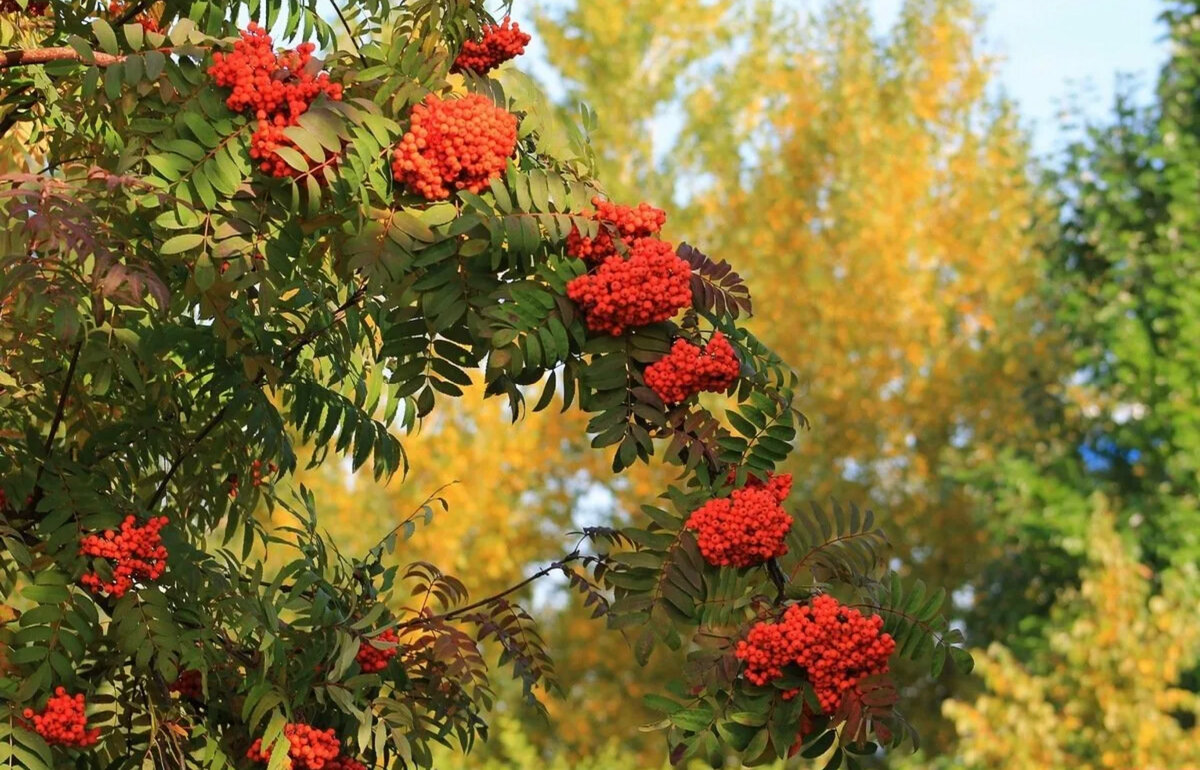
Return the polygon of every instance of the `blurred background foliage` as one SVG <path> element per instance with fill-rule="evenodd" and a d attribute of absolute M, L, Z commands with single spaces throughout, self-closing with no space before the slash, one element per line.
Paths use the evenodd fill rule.
<path fill-rule="evenodd" d="M 1172 51 L 1149 106 L 1125 97 L 1058 156 L 1035 162 L 1018 108 L 1000 96 L 981 3 L 964 0 L 906 0 L 897 25 L 880 38 L 862 0 L 825 0 L 813 14 L 767 0 L 620 0 L 592 3 L 546 0 L 532 13 L 549 61 L 530 71 L 566 112 L 585 101 L 605 117 L 594 138 L 612 199 L 650 202 L 669 209 L 667 233 L 688 231 L 743 268 L 757 301 L 752 330 L 797 366 L 809 389 L 803 407 L 814 425 L 799 438 L 793 467 L 799 497 L 869 502 L 887 524 L 897 567 L 933 583 L 954 586 L 958 619 L 982 653 L 977 677 L 925 681 L 904 694 L 925 740 L 921 755 L 890 766 L 961 768 L 1177 768 L 1198 766 L 1196 570 L 1200 550 L 1200 8 L 1194 0 L 1161 4 Z M 479 596 L 569 550 L 563 529 L 619 521 L 663 487 L 664 468 L 606 483 L 602 460 L 583 443 L 584 427 L 551 411 L 526 416 L 522 431 L 509 430 L 507 412 L 478 393 L 439 412 L 406 444 L 413 471 L 385 488 L 328 467 L 299 479 L 340 505 L 324 523 L 345 548 L 368 548 L 440 487 L 452 511 L 419 528 L 403 555 L 452 567 Z M 548 700 L 548 721 L 510 697 L 497 710 L 494 741 L 467 759 L 444 757 L 443 767 L 657 768 L 661 739 L 635 729 L 651 719 L 639 696 L 680 662 L 660 653 L 642 670 L 622 635 L 605 631 L 552 587 L 534 592 L 566 694 Z M 526 75 L 507 70 L 512 87 L 530 87 Z"/>

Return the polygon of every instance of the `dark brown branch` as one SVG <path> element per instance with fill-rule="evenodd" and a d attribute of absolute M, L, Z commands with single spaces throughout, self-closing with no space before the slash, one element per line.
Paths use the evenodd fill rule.
<path fill-rule="evenodd" d="M 162 498 L 169 483 L 182 464 L 196 447 L 215 430 L 228 414 L 230 403 L 226 403 L 217 412 L 174 458 L 148 503 L 147 508 L 152 510 Z M 367 285 L 364 283 L 335 309 L 330 323 L 320 328 L 299 336 L 285 352 L 282 359 L 283 364 L 292 361 L 307 346 L 331 328 L 343 318 L 346 312 L 366 294 Z M 254 379 L 254 386 L 261 386 L 266 377 L 264 370 Z"/>
<path fill-rule="evenodd" d="M 368 62 L 362 52 L 357 38 L 353 33 L 345 16 L 338 3 L 334 3 L 334 8 L 339 18 L 342 25 L 351 41 L 355 47 L 357 55 L 364 69 L 368 66 Z"/>
<path fill-rule="evenodd" d="M 787 580 L 777 560 L 773 558 L 766 563 L 767 572 L 772 582 L 777 590 L 777 595 L 775 601 L 776 606 L 781 604 L 785 596 Z"/>
<path fill-rule="evenodd" d="M 26 507 L 24 513 L 26 517 L 31 516 L 42 496 L 40 482 L 58 431 L 63 419 L 71 385 L 73 381 L 79 357 L 86 337 L 85 333 L 81 331 L 79 339 L 75 346 L 66 372 L 63 386 L 59 396 L 55 412 L 43 450 L 43 456 L 36 473 L 34 483 L 34 490 Z"/>
<path fill-rule="evenodd" d="M 0 52 L 0 69 L 41 64 L 58 61 L 77 61 L 102 67 L 106 67 L 124 61 L 125 55 L 113 55 L 100 52 L 93 52 L 91 61 L 86 60 L 80 53 L 73 48 L 67 46 L 30 49 L 14 49 Z"/>
<path fill-rule="evenodd" d="M 140 1 L 129 5 L 113 22 L 113 27 L 119 27 L 129 22 L 140 14 L 148 10 L 151 5 L 153 4 L 154 0 L 140 0 Z"/>
<path fill-rule="evenodd" d="M 524 588 L 534 582 L 554 572 L 564 569 L 568 564 L 585 558 L 581 552 L 576 550 L 559 560 L 554 562 L 521 581 L 492 595 L 467 605 L 438 615 L 422 616 L 398 625 L 397 629 L 405 629 L 437 621 L 445 622 L 459 617 L 472 611 L 496 602 Z"/>

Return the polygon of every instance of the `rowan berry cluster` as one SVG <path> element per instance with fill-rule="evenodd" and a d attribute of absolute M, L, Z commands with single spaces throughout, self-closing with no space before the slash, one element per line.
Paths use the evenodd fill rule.
<path fill-rule="evenodd" d="M 202 676 L 199 670 L 190 669 L 180 672 L 176 679 L 169 687 L 169 691 L 179 693 L 181 697 L 196 701 L 203 700 Z"/>
<path fill-rule="evenodd" d="M 787 553 L 785 538 L 793 522 L 792 517 L 780 506 L 790 491 L 791 479 L 790 473 L 772 477 L 768 483 L 753 481 L 733 491 L 729 497 L 710 500 L 691 514 L 685 526 L 697 533 L 697 543 L 703 557 L 713 566 L 751 567 Z"/>
<path fill-rule="evenodd" d="M 628 259 L 617 256 L 608 257 L 594 271 L 571 280 L 567 288 L 568 296 L 584 310 L 586 324 L 591 331 L 620 335 L 627 329 L 667 320 L 691 302 L 690 265 L 675 254 L 671 244 L 652 238 L 640 238 L 633 242 Z"/>
<path fill-rule="evenodd" d="M 257 121 L 257 128 L 251 138 L 250 155 L 263 172 L 279 177 L 294 176 L 300 173 L 280 157 L 277 150 L 284 147 L 295 148 L 295 144 L 283 133 L 286 127 L 299 125 L 299 118 L 320 95 L 335 101 L 342 99 L 342 85 L 330 81 L 327 73 L 314 74 L 311 64 L 315 47 L 312 43 L 303 43 L 292 51 L 275 52 L 270 34 L 252 22 L 242 34 L 231 53 L 215 52 L 213 63 L 208 72 L 218 86 L 232 89 L 225 102 L 231 110 L 250 113 Z"/>
<path fill-rule="evenodd" d="M 736 648 L 736 658 L 746 662 L 746 679 L 756 685 L 765 685 L 783 676 L 785 666 L 796 665 L 803 669 L 812 686 L 824 713 L 834 713 L 840 705 L 844 694 L 864 678 L 889 672 L 888 659 L 895 649 L 895 640 L 882 630 L 883 620 L 878 616 L 867 617 L 857 610 L 843 605 L 831 596 L 822 595 L 813 599 L 810 605 L 791 605 L 779 622 L 756 623 Z M 784 691 L 783 697 L 788 700 L 798 694 L 798 690 Z"/>
<path fill-rule="evenodd" d="M 721 392 L 726 390 L 737 380 L 740 366 L 734 350 L 722 333 L 717 331 L 702 349 L 684 339 L 677 339 L 667 355 L 648 366 L 645 372 L 645 382 L 667 405 L 682 402 L 702 391 Z"/>
<path fill-rule="evenodd" d="M 3 0 L 0 4 L 0 13 L 24 13 L 29 16 L 37 17 L 44 16 L 49 5 L 48 0 L 31 0 L 23 10 L 16 0 Z"/>
<path fill-rule="evenodd" d="M 446 199 L 459 189 L 477 193 L 504 171 L 508 159 L 515 153 L 518 119 L 481 94 L 469 94 L 458 99 L 444 99 L 431 94 L 412 109 L 410 127 L 395 149 L 391 166 L 394 178 L 429 200 Z"/>
<path fill-rule="evenodd" d="M 584 237 L 577 227 L 573 227 L 567 238 L 567 251 L 569 255 L 593 263 L 599 263 L 611 256 L 618 256 L 618 250 L 614 234 L 623 242 L 626 251 L 636 239 L 654 236 L 660 232 L 666 220 L 666 212 L 643 202 L 634 207 L 611 203 L 596 196 L 590 201 L 597 211 L 585 215 L 597 221 L 600 226 L 595 237 Z"/>
<path fill-rule="evenodd" d="M 255 459 L 252 463 L 251 468 L 252 482 L 252 486 L 257 487 L 261 486 L 264 481 L 263 469 L 264 465 L 261 460 Z M 269 462 L 265 465 L 268 474 L 276 473 L 277 467 L 273 462 Z"/>
<path fill-rule="evenodd" d="M 121 598 L 138 580 L 153 581 L 161 576 L 166 566 L 167 552 L 161 541 L 160 529 L 168 523 L 167 517 L 152 517 L 144 525 L 138 526 L 135 517 L 131 515 L 125 518 L 119 531 L 107 530 L 102 534 L 88 535 L 80 541 L 80 555 L 107 559 L 113 562 L 112 581 L 105 582 L 98 573 L 90 572 L 82 576 L 81 583 L 94 593 L 102 593 Z"/>
<path fill-rule="evenodd" d="M 516 23 L 505 17 L 502 24 L 484 26 L 480 40 L 475 41 L 469 40 L 464 42 L 452 67 L 452 72 L 471 70 L 479 74 L 485 74 L 501 64 L 522 54 L 526 45 L 531 41 L 531 36 L 521 31 Z"/>
<path fill-rule="evenodd" d="M 45 707 L 40 713 L 28 708 L 24 710 L 23 715 L 26 720 L 31 720 L 35 731 L 49 744 L 81 748 L 85 748 L 98 742 L 100 732 L 99 728 L 87 729 L 85 712 L 86 702 L 84 694 L 70 695 L 61 685 L 49 699 Z"/>
<path fill-rule="evenodd" d="M 145 31 L 154 32 L 161 32 L 158 22 L 148 13 L 144 12 L 135 16 L 131 22 L 141 25 Z M 119 0 L 112 0 L 109 4 L 108 8 L 110 16 L 118 19 L 127 9 L 130 4 Z"/>
<path fill-rule="evenodd" d="M 385 648 L 377 648 L 369 642 L 365 641 L 360 643 L 360 647 L 356 655 L 356 659 L 364 673 L 375 673 L 386 668 L 391 659 L 397 655 L 399 646 L 393 646 Z M 387 629 L 376 636 L 373 640 L 393 645 L 398 645 L 399 639 L 394 629 Z"/>
<path fill-rule="evenodd" d="M 251 465 L 251 485 L 256 488 L 266 482 L 266 475 L 275 473 L 279 468 L 272 462 L 265 463 L 266 474 L 263 473 L 264 464 L 261 460 L 255 459 Z M 226 480 L 229 485 L 229 490 L 228 494 L 231 499 L 236 498 L 240 489 L 240 478 L 238 474 L 230 474 Z"/>
<path fill-rule="evenodd" d="M 303 723 L 287 723 L 284 728 L 284 733 L 289 742 L 288 759 L 284 766 L 293 770 L 334 770 L 340 766 L 334 763 L 339 759 L 341 745 L 332 728 L 323 731 Z M 247 758 L 252 761 L 265 763 L 270 761 L 271 747 L 263 748 L 261 739 L 256 739 L 247 752 Z"/>

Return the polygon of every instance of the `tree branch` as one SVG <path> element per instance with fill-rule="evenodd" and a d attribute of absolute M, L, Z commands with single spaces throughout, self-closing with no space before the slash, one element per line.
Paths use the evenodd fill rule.
<path fill-rule="evenodd" d="M 586 558 L 578 549 L 561 559 L 550 564 L 523 580 L 497 593 L 467 605 L 438 615 L 422 616 L 398 625 L 396 629 L 404 629 L 437 621 L 448 621 L 497 601 L 520 590 L 534 582 L 552 573 L 563 569 L 567 564 Z"/>
<path fill-rule="evenodd" d="M 126 57 L 122 55 L 113 55 L 94 51 L 92 60 L 88 61 L 74 48 L 64 46 L 30 49 L 13 49 L 0 52 L 0 69 L 41 64 L 58 61 L 77 61 L 102 67 L 106 67 L 124 61 Z"/>
<path fill-rule="evenodd" d="M 167 470 L 148 503 L 147 508 L 152 510 L 165 494 L 167 486 L 181 465 L 196 447 L 216 429 L 230 411 L 228 401 L 218 411 L 172 460 Z M 282 358 L 283 364 L 291 361 L 307 346 L 339 322 L 346 312 L 366 294 L 367 284 L 364 282 L 340 305 L 335 309 L 330 323 L 311 332 L 300 335 L 285 352 Z M 265 371 L 259 373 L 252 384 L 256 387 L 261 386 L 266 377 Z"/>
<path fill-rule="evenodd" d="M 148 10 L 153 3 L 153 0 L 141 0 L 138 2 L 129 4 L 119 17 L 113 20 L 112 24 L 114 28 L 121 26 L 129 22 L 140 14 Z"/>
<path fill-rule="evenodd" d="M 355 47 L 359 60 L 364 68 L 368 67 L 368 62 L 362 53 L 361 48 L 357 39 L 353 33 L 345 16 L 339 4 L 334 2 L 334 8 L 339 18 L 342 25 L 351 41 Z"/>
<path fill-rule="evenodd" d="M 73 381 L 79 357 L 86 337 L 85 333 L 81 331 L 79 339 L 74 347 L 57 404 L 56 409 L 43 450 L 43 457 L 35 475 L 33 492 L 24 512 L 25 517 L 30 516 L 35 509 L 41 497 L 40 481 L 57 433 L 63 419 L 70 388 Z"/>

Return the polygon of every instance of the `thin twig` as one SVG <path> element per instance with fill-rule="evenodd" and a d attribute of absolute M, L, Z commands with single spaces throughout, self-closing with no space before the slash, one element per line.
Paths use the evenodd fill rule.
<path fill-rule="evenodd" d="M 167 486 L 183 462 L 197 446 L 215 430 L 228 414 L 230 404 L 227 402 L 184 447 L 171 462 L 163 478 L 150 499 L 147 508 L 152 510 L 164 495 Z M 282 362 L 286 363 L 295 358 L 303 348 L 315 340 L 339 322 L 348 310 L 366 294 L 367 284 L 363 284 L 335 309 L 330 323 L 313 331 L 299 336 L 283 355 Z M 267 377 L 264 370 L 255 379 L 253 383 L 256 387 L 261 386 Z"/>
<path fill-rule="evenodd" d="M 338 4 L 334 3 L 335 10 L 347 34 L 355 48 L 359 59 L 364 68 L 368 67 L 368 62 L 363 54 L 357 38 L 353 33 L 349 25 L 347 20 Z"/>
<path fill-rule="evenodd" d="M 43 450 L 43 457 L 35 476 L 33 493 L 24 513 L 27 517 L 32 514 L 41 498 L 40 482 L 58 431 L 63 419 L 69 392 L 75 373 L 78 361 L 86 336 L 82 331 L 72 354 L 65 377 L 63 387 L 60 393 L 56 409 Z"/>
<path fill-rule="evenodd" d="M 154 0 L 140 0 L 140 1 L 129 5 L 113 22 L 114 27 L 122 26 L 140 14 L 146 11 L 153 4 Z"/>
<path fill-rule="evenodd" d="M 497 601 L 522 589 L 532 583 L 554 572 L 562 570 L 566 565 L 586 557 L 578 550 L 575 551 L 543 568 L 520 582 L 497 593 L 462 607 L 438 615 L 424 616 L 399 624 L 396 629 L 404 629 L 437 621 L 448 621 Z"/>

